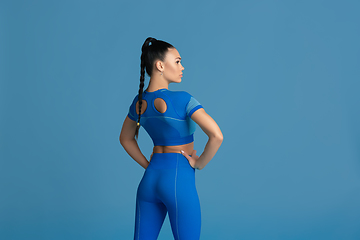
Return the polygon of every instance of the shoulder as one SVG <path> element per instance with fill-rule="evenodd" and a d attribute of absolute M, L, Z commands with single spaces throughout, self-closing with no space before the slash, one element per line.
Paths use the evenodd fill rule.
<path fill-rule="evenodd" d="M 138 100 L 138 93 L 132 100 L 130 107 L 131 108 L 135 108 L 135 106 Z"/>
<path fill-rule="evenodd" d="M 169 91 L 171 90 L 167 91 L 167 95 L 168 93 L 170 97 L 176 100 L 181 101 L 187 101 L 185 100 L 189 101 L 192 96 L 192 95 L 185 91 Z"/>
<path fill-rule="evenodd" d="M 138 94 L 136 95 L 135 96 L 132 101 L 132 103 L 136 102 L 138 99 L 139 95 Z"/>

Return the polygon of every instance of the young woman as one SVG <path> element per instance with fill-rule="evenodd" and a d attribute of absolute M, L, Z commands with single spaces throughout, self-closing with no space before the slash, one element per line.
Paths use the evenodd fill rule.
<path fill-rule="evenodd" d="M 198 101 L 188 93 L 183 91 L 168 91 L 168 84 L 181 82 L 183 68 L 179 53 L 171 44 L 148 37 L 142 47 L 140 84 L 139 93 L 134 99 L 130 107 L 129 112 L 123 124 L 119 139 L 121 144 L 129 155 L 146 170 L 138 187 L 136 205 L 136 215 L 134 239 L 139 240 L 157 239 L 166 214 L 168 212 L 173 234 L 176 240 L 198 240 L 200 236 L 201 216 L 199 201 L 195 185 L 195 169 L 202 169 L 212 159 L 222 143 L 223 137 L 222 133 L 215 121 L 208 115 Z M 149 161 L 142 153 L 136 141 L 140 126 L 143 126 L 152 139 L 154 144 L 153 152 Z M 197 156 L 194 148 L 193 135 L 197 123 L 209 138 L 202 155 Z M 143 91 L 145 75 L 145 70 L 150 77 L 149 86 Z"/>

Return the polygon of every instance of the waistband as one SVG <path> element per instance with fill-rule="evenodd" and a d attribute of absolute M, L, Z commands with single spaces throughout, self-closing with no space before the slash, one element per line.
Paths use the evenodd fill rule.
<path fill-rule="evenodd" d="M 192 168 L 185 156 L 184 156 L 180 153 L 154 153 L 152 157 L 149 165 L 147 169 L 151 168 L 156 169 L 168 169 L 180 167 Z"/>

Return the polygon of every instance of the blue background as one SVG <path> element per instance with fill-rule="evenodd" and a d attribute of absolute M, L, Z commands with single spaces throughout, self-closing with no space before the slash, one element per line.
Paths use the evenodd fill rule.
<path fill-rule="evenodd" d="M 134 222 L 136 189 L 144 170 L 125 153 L 118 140 L 121 127 L 133 97 L 137 94 L 139 82 L 141 45 L 148 36 L 168 41 L 180 51 L 185 69 L 182 84 L 171 84 L 169 90 L 186 90 L 202 103 L 206 110 L 218 123 L 224 134 L 223 144 L 214 159 L 202 170 L 197 172 L 196 179 L 202 210 L 202 239 L 360 239 L 360 82 L 360 22 L 359 1 L 166 1 L 9 1 L 0 2 L 0 108 L 1 112 L 0 159 L 0 239 L 132 239 Z M 139 136 L 139 143 L 144 154 L 150 156 L 153 143 L 142 129 Z M 206 143 L 207 137 L 198 126 L 195 138 L 195 148 L 201 153 Z M 167 218 L 158 239 L 173 239 Z"/>

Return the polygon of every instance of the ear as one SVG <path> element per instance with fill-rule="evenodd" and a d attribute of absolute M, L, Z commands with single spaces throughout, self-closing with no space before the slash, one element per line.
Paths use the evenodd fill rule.
<path fill-rule="evenodd" d="M 162 61 L 158 60 L 157 62 L 156 60 L 155 67 L 158 71 L 163 72 L 164 70 L 164 65 Z"/>

